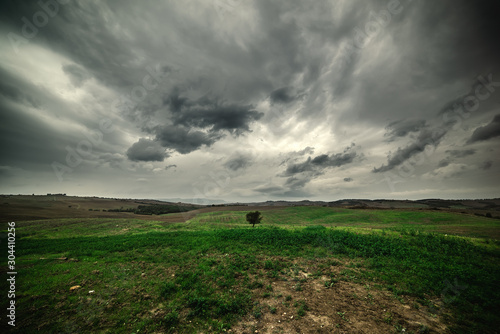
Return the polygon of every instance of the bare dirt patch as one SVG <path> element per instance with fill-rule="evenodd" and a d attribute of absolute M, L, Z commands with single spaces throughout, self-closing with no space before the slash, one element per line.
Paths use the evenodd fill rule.
<path fill-rule="evenodd" d="M 270 296 L 259 298 L 254 306 L 254 312 L 249 314 L 228 332 L 235 333 L 376 333 L 412 332 L 417 333 L 446 333 L 446 327 L 441 317 L 430 313 L 428 308 L 418 304 L 415 298 L 407 297 L 398 300 L 388 291 L 378 288 L 374 284 L 358 283 L 341 280 L 328 287 L 324 285 L 331 278 L 324 275 L 314 277 L 313 272 L 301 271 L 295 272 L 297 276 L 287 280 L 276 280 L 271 282 L 272 290 Z M 345 266 L 331 268 L 337 273 L 343 270 Z M 262 291 L 264 296 L 267 289 L 263 287 Z"/>

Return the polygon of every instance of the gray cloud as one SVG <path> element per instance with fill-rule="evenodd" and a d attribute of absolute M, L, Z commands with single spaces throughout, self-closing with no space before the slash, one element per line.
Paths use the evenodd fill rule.
<path fill-rule="evenodd" d="M 401 120 L 390 123 L 386 128 L 387 132 L 383 136 L 389 137 L 387 141 L 394 141 L 398 137 L 404 137 L 413 132 L 417 132 L 426 127 L 426 120 L 421 120 L 410 119 L 406 120 Z"/>
<path fill-rule="evenodd" d="M 305 161 L 298 163 L 293 163 L 288 165 L 285 171 L 281 176 L 288 177 L 284 186 L 291 191 L 298 191 L 311 181 L 324 173 L 327 168 L 340 167 L 344 165 L 352 163 L 359 155 L 353 150 L 354 144 L 350 147 L 347 147 L 344 152 L 330 155 L 325 154 L 319 155 L 313 158 L 310 157 Z"/>
<path fill-rule="evenodd" d="M 484 170 L 489 170 L 493 165 L 493 161 L 489 160 L 487 161 L 483 161 L 485 162 L 481 163 L 480 168 Z"/>
<path fill-rule="evenodd" d="M 177 86 L 167 97 L 163 99 L 163 104 L 168 107 L 170 112 L 151 110 L 142 110 L 139 118 L 147 119 L 149 123 L 162 122 L 151 117 L 156 113 L 168 115 L 168 121 L 162 125 L 144 126 L 144 130 L 149 133 L 155 134 L 155 141 L 165 148 L 176 151 L 182 154 L 187 154 L 197 150 L 204 146 L 208 147 L 225 137 L 226 133 L 238 136 L 246 132 L 251 132 L 250 124 L 262 118 L 262 113 L 255 110 L 252 105 L 242 105 L 231 103 L 226 103 L 216 98 L 202 97 L 194 100 L 181 96 L 180 90 Z"/>
<path fill-rule="evenodd" d="M 286 180 L 285 185 L 286 186 L 294 190 L 296 189 L 303 188 L 310 180 L 307 178 L 303 178 L 291 177 Z"/>
<path fill-rule="evenodd" d="M 357 156 L 357 153 L 350 148 L 347 148 L 343 153 L 339 153 L 330 155 L 324 154 L 317 156 L 313 158 L 309 157 L 307 160 L 301 163 L 292 164 L 288 165 L 286 170 L 284 174 L 286 176 L 291 176 L 300 173 L 307 172 L 311 172 L 314 174 L 322 173 L 323 170 L 330 167 L 339 167 L 346 164 L 352 163 Z"/>
<path fill-rule="evenodd" d="M 374 173 L 386 172 L 402 164 L 416 155 L 424 151 L 426 147 L 430 145 L 435 146 L 439 145 L 440 142 L 446 133 L 446 129 L 441 128 L 431 130 L 427 129 L 423 129 L 419 134 L 415 141 L 404 148 L 400 148 L 391 156 L 388 159 L 387 165 L 382 165 L 381 167 L 372 169 Z"/>
<path fill-rule="evenodd" d="M 444 159 L 443 159 L 438 163 L 438 167 L 445 167 L 456 160 L 457 158 L 461 158 L 466 157 L 472 155 L 476 153 L 476 149 L 467 149 L 465 150 L 446 150 L 445 152 L 449 154 L 449 156 Z"/>
<path fill-rule="evenodd" d="M 252 160 L 251 157 L 239 154 L 238 155 L 230 158 L 224 165 L 227 168 L 231 170 L 236 171 L 240 169 L 244 169 L 252 164 Z"/>
<path fill-rule="evenodd" d="M 466 142 L 469 144 L 474 143 L 479 141 L 483 141 L 500 136 L 500 113 L 493 118 L 493 120 L 487 125 L 482 127 L 478 127 L 473 133 L 469 140 Z"/>
<path fill-rule="evenodd" d="M 250 131 L 249 124 L 261 118 L 263 114 L 257 111 L 250 105 L 246 105 L 226 104 L 214 99 L 204 97 L 193 102 L 186 101 L 178 107 L 181 111 L 173 114 L 173 121 L 175 125 L 179 125 L 203 128 L 208 128 L 212 132 L 225 130 L 234 134 L 239 134 Z"/>
<path fill-rule="evenodd" d="M 109 21 L 105 18 L 115 10 L 115 14 L 126 9 L 122 7 L 110 8 L 109 4 L 84 2 L 74 2 L 67 5 L 59 5 L 58 14 L 50 18 L 50 22 L 38 31 L 34 41 L 48 43 L 54 51 L 63 53 L 77 64 L 89 70 L 93 76 L 108 84 L 117 85 L 132 85 L 136 82 L 128 71 L 123 71 L 123 62 L 127 62 L 135 58 L 132 48 L 115 35 L 109 27 Z M 16 32 L 21 35 L 22 23 L 20 18 L 24 16 L 31 18 L 33 14 L 41 10 L 40 6 L 35 2 L 13 3 L 9 4 L 4 12 L 8 20 L 12 22 Z"/>
<path fill-rule="evenodd" d="M 118 153 L 104 153 L 99 155 L 99 160 L 104 164 L 108 164 L 112 168 L 117 168 L 122 169 L 123 165 L 125 159 L 123 155 Z"/>
<path fill-rule="evenodd" d="M 354 180 L 350 177 L 346 177 L 348 178 L 344 178 L 343 181 L 347 182 L 351 182 Z"/>
<path fill-rule="evenodd" d="M 186 154 L 196 150 L 203 146 L 210 146 L 220 138 L 220 135 L 210 134 L 197 130 L 193 130 L 182 126 L 165 125 L 155 127 L 154 131 L 156 135 L 155 140 L 159 142 L 163 147 L 174 150 L 182 154 Z"/>
<path fill-rule="evenodd" d="M 293 153 L 297 153 L 296 154 L 301 156 L 307 154 L 312 154 L 314 153 L 314 149 L 315 148 L 307 146 L 309 147 L 307 147 L 302 150 L 301 150 Z"/>
<path fill-rule="evenodd" d="M 450 160 L 448 159 L 443 159 L 438 163 L 438 167 L 445 167 L 449 165 L 450 164 Z"/>
<path fill-rule="evenodd" d="M 89 79 L 90 75 L 89 74 L 85 72 L 85 70 L 78 66 L 73 64 L 68 64 L 70 65 L 64 65 L 62 68 L 64 72 L 68 75 L 72 83 L 75 87 L 81 87 L 85 81 Z"/>
<path fill-rule="evenodd" d="M 2 105 L 0 115 L 0 132 L 1 136 L 0 155 L 0 165 L 8 165 L 22 168 L 49 169 L 51 163 L 55 160 L 64 159 L 66 154 L 63 143 L 59 140 L 66 134 L 60 130 L 36 118 L 32 117 L 23 111 L 20 106 Z"/>
<path fill-rule="evenodd" d="M 6 179 L 6 178 L 14 176 L 16 174 L 13 172 L 13 168 L 8 166 L 0 166 L 0 179 Z"/>
<path fill-rule="evenodd" d="M 134 143 L 126 152 L 128 158 L 132 161 L 162 161 L 168 156 L 165 152 L 165 149 L 156 142 L 144 138 L 140 138 L 138 142 Z"/>
<path fill-rule="evenodd" d="M 476 150 L 474 149 L 466 149 L 464 150 L 446 150 L 445 152 L 449 154 L 451 156 L 449 157 L 458 158 L 462 158 L 467 156 L 472 155 L 476 153 Z"/>
<path fill-rule="evenodd" d="M 190 106 L 191 104 L 188 98 L 186 97 L 181 97 L 180 95 L 180 91 L 179 87 L 175 87 L 173 91 L 167 96 L 163 99 L 163 103 L 169 106 L 170 110 L 175 113 L 176 112 L 180 112 L 183 106 L 186 105 Z"/>
<path fill-rule="evenodd" d="M 0 165 L 10 172 L 7 191 L 56 191 L 54 181 L 46 177 L 52 161 L 66 162 L 67 147 L 75 148 L 104 117 L 110 117 L 116 130 L 105 134 L 79 166 L 72 169 L 70 180 L 60 183 L 61 192 L 77 192 L 97 195 L 122 189 L 123 180 L 149 179 L 148 187 L 139 181 L 133 195 L 152 196 L 152 183 L 176 197 L 191 190 L 195 178 L 225 168 L 238 174 L 220 195 L 232 200 L 257 199 L 261 196 L 284 197 L 337 197 L 338 190 L 310 180 L 336 182 L 327 175 L 335 168 L 353 165 L 366 153 L 366 163 L 379 173 L 398 167 L 434 147 L 431 158 L 422 162 L 401 188 L 388 195 L 388 188 L 361 166 L 351 169 L 346 178 L 358 181 L 348 186 L 340 179 L 346 197 L 452 196 L 470 196 L 500 196 L 491 187 L 491 179 L 497 178 L 496 161 L 498 122 L 477 127 L 498 108 L 499 39 L 498 1 L 445 0 L 437 2 L 400 1 L 401 11 L 375 34 L 368 37 L 361 47 L 353 47 L 359 32 L 388 4 L 387 0 L 361 1 L 323 1 L 307 2 L 278 0 L 234 3 L 228 12 L 207 2 L 97 2 L 73 1 L 59 6 L 57 14 L 32 37 L 23 36 L 23 16 L 30 21 L 41 8 L 37 1 L 7 1 L 1 5 L 0 100 Z M 170 154 L 185 162 L 174 181 L 160 176 L 168 173 L 160 162 Z M 355 151 L 314 155 L 313 145 L 320 152 L 334 152 L 352 141 L 360 144 Z M 26 40 L 16 49 L 8 35 L 14 33 Z M 473 153 L 459 145 L 480 142 Z M 91 189 L 89 177 L 104 187 Z M 483 168 L 479 174 L 464 166 Z M 392 150 L 386 161 L 379 154 Z M 29 183 L 21 176 L 34 175 Z M 434 177 L 442 182 L 423 182 Z M 453 180 L 445 175 L 461 175 Z M 441 166 L 433 175 L 436 162 Z M 148 165 L 133 161 L 152 161 Z M 116 106 L 118 98 L 126 102 Z M 345 52 L 350 45 L 354 52 Z M 190 155 L 177 157 L 174 153 Z"/>
<path fill-rule="evenodd" d="M 314 153 L 314 148 L 308 146 L 303 149 L 299 151 L 295 151 L 286 153 L 286 158 L 281 161 L 279 165 L 280 166 L 286 165 L 288 163 L 297 159 L 297 157 L 300 157 L 305 155 L 309 155 Z"/>
<path fill-rule="evenodd" d="M 275 198 L 285 198 L 289 197 L 296 198 L 306 198 L 312 195 L 308 192 L 307 192 L 302 189 L 303 185 L 301 185 L 302 181 L 293 179 L 289 183 L 287 186 L 265 185 L 254 188 L 253 191 L 257 192 L 257 193 L 269 196 Z"/>
<path fill-rule="evenodd" d="M 281 103 L 286 104 L 291 102 L 294 101 L 302 95 L 300 94 L 296 94 L 291 87 L 282 87 L 271 92 L 270 97 L 271 104 L 272 103 Z"/>
<path fill-rule="evenodd" d="M 0 82 L 0 94 L 4 99 L 8 99 L 15 102 L 24 104 L 29 107 L 37 108 L 38 110 L 41 106 L 39 101 L 28 93 L 22 91 L 22 90 L 15 86 L 4 82 Z M 0 69 L 0 73 L 2 72 Z"/>
<path fill-rule="evenodd" d="M 262 186 L 258 186 L 252 190 L 260 193 L 274 194 L 275 193 L 282 193 L 284 192 L 282 187 L 274 185 L 264 185 Z"/>

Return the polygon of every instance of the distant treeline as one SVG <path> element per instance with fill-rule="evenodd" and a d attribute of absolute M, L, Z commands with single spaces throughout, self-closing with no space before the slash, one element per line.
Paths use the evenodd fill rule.
<path fill-rule="evenodd" d="M 154 205 L 140 205 L 136 208 L 132 208 L 108 209 L 107 212 L 132 212 L 136 214 L 149 215 L 156 215 L 172 213 L 184 212 L 193 210 L 198 209 L 198 207 L 186 205 L 181 206 L 173 205 L 166 205 L 156 204 Z"/>

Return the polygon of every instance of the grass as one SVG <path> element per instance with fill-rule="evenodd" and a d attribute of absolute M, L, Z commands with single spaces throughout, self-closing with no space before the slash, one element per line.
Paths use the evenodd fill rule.
<path fill-rule="evenodd" d="M 362 210 L 322 207 L 287 207 L 289 208 L 265 211 L 263 222 L 267 226 L 274 226 L 288 229 L 299 228 L 309 225 L 322 225 L 326 227 L 347 228 L 356 227 L 366 229 L 391 229 L 397 232 L 404 231 L 416 233 L 421 232 L 437 232 L 475 237 L 500 239 L 500 220 L 493 219 L 467 214 L 461 214 L 443 211 L 403 210 L 376 210 L 372 209 Z M 189 222 L 196 225 L 196 229 L 208 229 L 244 227 L 248 224 L 245 219 L 245 211 L 222 211 L 199 214 Z"/>
<path fill-rule="evenodd" d="M 363 210 L 350 210 L 310 207 L 295 207 L 281 210 L 263 212 L 263 225 L 253 228 L 245 220 L 245 212 L 225 212 L 201 214 L 185 224 L 169 224 L 131 219 L 68 219 L 18 223 L 16 249 L 18 278 L 16 284 L 17 318 L 16 329 L 24 333 L 37 331 L 62 333 L 111 331 L 116 333 L 149 332 L 224 332 L 249 313 L 259 320 L 265 312 L 276 313 L 276 308 L 263 307 L 258 300 L 270 300 L 274 295 L 272 281 L 291 279 L 286 273 L 299 271 L 297 260 L 306 259 L 315 263 L 310 280 L 331 277 L 323 286 L 333 288 L 340 280 L 360 283 L 375 282 L 388 289 L 397 297 L 414 296 L 424 306 L 435 312 L 439 311 L 431 299 L 442 298 L 443 304 L 439 307 L 447 309 L 449 328 L 456 333 L 494 333 L 500 320 L 498 315 L 500 295 L 498 288 L 500 273 L 498 240 L 477 239 L 434 233 L 436 226 L 447 227 L 459 226 L 462 215 L 438 212 Z M 496 220 L 468 215 L 463 224 L 477 227 L 478 231 L 498 228 Z M 305 302 L 297 300 L 294 309 L 299 319 L 311 311 Z M 352 263 L 336 274 L 331 270 L 345 261 Z M 294 282 L 296 292 L 302 290 L 302 279 Z M 80 289 L 70 292 L 69 287 L 79 285 Z M 285 301 L 292 301 L 292 296 L 286 296 Z"/>

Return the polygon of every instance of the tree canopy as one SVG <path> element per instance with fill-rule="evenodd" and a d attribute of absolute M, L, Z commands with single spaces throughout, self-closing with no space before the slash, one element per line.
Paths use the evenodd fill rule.
<path fill-rule="evenodd" d="M 260 212 L 258 211 L 254 211 L 256 212 L 250 212 L 246 214 L 246 218 L 247 222 L 253 225 L 254 228 L 256 223 L 257 224 L 261 223 L 262 217 Z"/>

